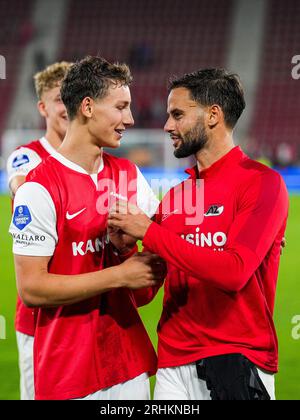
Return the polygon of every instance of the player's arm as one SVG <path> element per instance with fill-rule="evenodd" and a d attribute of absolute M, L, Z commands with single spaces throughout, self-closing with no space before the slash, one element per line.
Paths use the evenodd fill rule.
<path fill-rule="evenodd" d="M 9 183 L 9 187 L 12 199 L 15 195 L 18 188 L 25 182 L 26 178 L 26 176 L 23 176 L 19 175 L 14 177 L 13 177 Z"/>
<path fill-rule="evenodd" d="M 186 241 L 173 232 L 166 229 L 156 223 L 152 223 L 145 215 L 139 215 L 134 217 L 130 215 L 111 215 L 109 224 L 120 228 L 138 238 L 143 238 L 143 243 L 147 248 L 178 268 L 192 276 L 208 282 L 226 291 L 236 292 L 242 289 L 261 263 L 270 249 L 276 237 L 285 224 L 288 208 L 288 196 L 282 177 L 270 173 L 259 175 L 247 189 L 239 204 L 239 210 L 229 231 L 226 246 L 222 252 L 216 252 L 211 249 L 198 247 Z"/>
<path fill-rule="evenodd" d="M 77 275 L 59 275 L 48 273 L 48 265 L 51 257 L 40 257 L 15 255 L 15 266 L 18 291 L 23 301 L 27 306 L 34 307 L 50 307 L 73 304 L 92 297 L 112 290 L 116 288 L 123 287 L 134 289 L 153 286 L 160 282 L 161 275 L 153 263 L 155 262 L 155 256 L 147 254 L 139 254 L 130 258 L 120 265 L 109 268 L 99 271 Z"/>
<path fill-rule="evenodd" d="M 18 188 L 25 182 L 26 176 L 29 172 L 33 169 L 41 162 L 41 158 L 39 157 L 37 153 L 30 149 L 23 147 L 14 151 L 9 157 L 7 161 L 7 169 L 8 183 L 10 192 L 13 199 Z"/>

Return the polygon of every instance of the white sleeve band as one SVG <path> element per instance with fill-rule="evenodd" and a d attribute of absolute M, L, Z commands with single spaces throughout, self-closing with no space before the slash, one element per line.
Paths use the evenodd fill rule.
<path fill-rule="evenodd" d="M 12 152 L 7 161 L 7 165 L 8 183 L 16 176 L 25 176 L 33 169 L 40 164 L 42 160 L 38 154 L 34 151 L 26 147 L 22 147 Z"/>
<path fill-rule="evenodd" d="M 150 187 L 148 183 L 142 174 L 138 167 L 136 167 L 137 171 L 137 205 L 148 217 L 152 217 L 155 213 L 159 205 L 159 201 Z"/>
<path fill-rule="evenodd" d="M 56 228 L 56 210 L 52 199 L 48 191 L 40 184 L 33 182 L 26 182 L 17 190 L 14 202 L 14 211 L 9 231 L 12 235 L 13 239 L 13 253 L 18 255 L 39 256 L 52 256 L 58 240 Z"/>

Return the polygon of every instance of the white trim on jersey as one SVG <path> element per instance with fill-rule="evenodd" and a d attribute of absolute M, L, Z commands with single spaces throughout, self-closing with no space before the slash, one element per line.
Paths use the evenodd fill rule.
<path fill-rule="evenodd" d="M 98 174 L 104 169 L 104 163 L 102 158 L 97 173 L 97 174 L 89 174 L 85 169 L 73 162 L 69 160 L 57 151 L 53 151 L 55 152 L 50 155 L 65 166 L 75 171 L 83 174 L 90 175 L 97 187 L 97 177 L 94 176 Z"/>
<path fill-rule="evenodd" d="M 39 140 L 44 149 L 51 155 L 56 152 L 56 150 L 49 142 L 45 137 L 43 137 Z"/>
<path fill-rule="evenodd" d="M 37 256 L 53 256 L 58 239 L 56 228 L 56 210 L 52 199 L 48 191 L 41 185 L 35 182 L 27 182 L 19 187 L 16 194 L 14 202 L 14 212 L 9 231 L 13 237 L 13 253 L 18 255 Z M 26 209 L 26 214 L 27 220 L 21 226 L 22 230 L 14 224 L 20 208 Z"/>

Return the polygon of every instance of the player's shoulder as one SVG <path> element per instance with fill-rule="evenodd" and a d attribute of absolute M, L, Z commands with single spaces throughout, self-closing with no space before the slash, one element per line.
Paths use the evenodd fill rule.
<path fill-rule="evenodd" d="M 27 146 L 26 144 L 15 149 L 9 156 L 7 160 L 7 170 L 9 174 L 23 174 L 22 172 L 26 171 L 30 168 L 31 169 L 36 166 L 41 162 L 42 158 L 38 150 Z"/>
<path fill-rule="evenodd" d="M 48 157 L 41 161 L 41 163 L 29 173 L 26 179 L 26 181 L 37 182 L 45 183 L 45 182 L 49 181 L 50 183 L 55 181 L 57 171 L 55 167 L 55 163 L 54 159 L 52 159 L 50 155 Z"/>
<path fill-rule="evenodd" d="M 37 201 L 41 191 L 43 191 L 42 192 L 46 190 L 45 186 L 37 180 L 32 180 L 24 182 L 21 186 L 20 184 L 20 186 L 16 192 L 15 200 L 15 202 L 17 197 L 21 202 L 23 198 L 27 200 L 27 199 L 32 201 L 35 202 Z"/>
<path fill-rule="evenodd" d="M 40 140 L 38 139 L 34 140 L 32 140 L 25 144 L 23 144 L 17 148 L 15 149 L 17 150 L 21 148 L 26 148 L 32 150 L 37 150 L 35 149 L 39 148 L 40 144 Z"/>
<path fill-rule="evenodd" d="M 288 203 L 288 191 L 284 180 L 280 173 L 262 163 L 249 158 L 243 160 L 241 164 L 242 170 L 238 179 L 239 184 L 238 191 L 244 196 L 253 195 L 259 195 L 263 194 L 265 200 L 277 200 L 280 196 L 283 203 Z"/>
<path fill-rule="evenodd" d="M 120 168 L 122 170 L 132 170 L 136 171 L 137 170 L 137 166 L 134 163 L 127 159 L 122 157 L 117 157 L 105 152 L 103 154 L 103 160 L 104 164 L 107 164 L 111 166 Z"/>
<path fill-rule="evenodd" d="M 40 140 L 33 140 L 21 145 L 15 148 L 11 154 L 12 155 L 29 154 L 33 152 L 39 155 L 40 155 L 42 145 L 41 147 L 41 145 Z"/>
<path fill-rule="evenodd" d="M 9 157 L 9 159 L 17 156 L 22 156 L 22 155 L 34 152 L 38 153 L 38 144 L 40 144 L 39 140 L 36 140 L 32 141 L 28 142 L 30 143 L 23 144 L 15 148 L 11 153 Z M 19 160 L 25 160 L 23 159 L 19 158 L 21 159 Z"/>
<path fill-rule="evenodd" d="M 275 182 L 281 183 L 283 180 L 282 176 L 278 172 L 272 168 L 258 161 L 254 160 L 249 157 L 245 155 L 244 159 L 240 163 L 241 172 L 244 176 L 250 180 L 254 180 L 260 178 Z"/>

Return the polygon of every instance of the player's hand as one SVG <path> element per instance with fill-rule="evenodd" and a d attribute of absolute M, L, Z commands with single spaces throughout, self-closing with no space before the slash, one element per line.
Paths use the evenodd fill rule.
<path fill-rule="evenodd" d="M 123 286 L 132 289 L 138 289 L 147 287 L 151 287 L 161 285 L 166 275 L 167 270 L 165 262 L 157 255 L 144 252 L 146 253 L 138 253 L 133 256 L 120 265 L 120 272 L 122 276 L 123 280 Z"/>
<path fill-rule="evenodd" d="M 148 228 L 152 222 L 138 207 L 124 201 L 119 200 L 113 207 L 110 212 L 108 219 L 108 224 L 109 228 L 118 229 L 127 234 L 137 239 L 143 239 Z"/>
<path fill-rule="evenodd" d="M 126 254 L 130 252 L 134 247 L 136 243 L 136 238 L 133 237 L 124 233 L 121 229 L 110 227 L 108 227 L 108 231 L 109 237 L 111 242 L 114 246 L 119 252 L 121 254 Z"/>
<path fill-rule="evenodd" d="M 287 244 L 286 239 L 287 238 L 283 237 L 281 242 L 280 251 L 281 256 L 283 253 L 283 251 Z"/>

